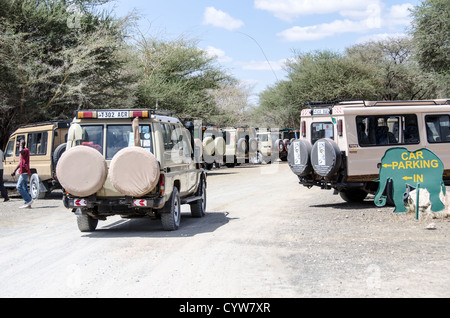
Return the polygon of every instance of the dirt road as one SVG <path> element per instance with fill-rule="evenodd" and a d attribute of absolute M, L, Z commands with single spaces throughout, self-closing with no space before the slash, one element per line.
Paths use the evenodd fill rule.
<path fill-rule="evenodd" d="M 379 208 L 370 200 L 358 205 L 348 205 L 330 191 L 303 188 L 284 162 L 276 165 L 246 166 L 213 170 L 208 177 L 208 192 L 207 215 L 200 219 L 191 218 L 186 206 L 181 222 L 181 228 L 174 232 L 163 232 L 160 222 L 147 219 L 124 219 L 113 217 L 100 223 L 94 233 L 82 233 L 78 231 L 75 216 L 63 207 L 60 193 L 54 193 L 52 199 L 38 200 L 31 210 L 19 210 L 22 200 L 17 196 L 7 203 L 0 202 L 0 297 L 450 297 L 450 276 L 447 269 L 450 264 L 450 251 L 449 242 L 450 224 L 448 219 L 416 221 L 411 214 L 392 214 L 393 208 Z M 425 229 L 430 222 L 436 223 L 436 230 Z"/>

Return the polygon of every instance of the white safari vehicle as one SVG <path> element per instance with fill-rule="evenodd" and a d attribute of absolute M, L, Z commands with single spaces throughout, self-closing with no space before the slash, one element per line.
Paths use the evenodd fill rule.
<path fill-rule="evenodd" d="M 288 161 L 291 169 L 298 177 L 301 184 L 307 187 L 318 186 L 324 189 L 334 189 L 345 201 L 363 201 L 367 195 L 376 193 L 378 186 L 377 181 L 381 160 L 387 149 L 394 147 L 405 147 L 411 152 L 425 147 L 435 153 L 444 164 L 443 178 L 446 185 L 450 185 L 450 101 L 446 99 L 440 100 L 406 101 L 356 101 L 310 102 L 309 107 L 301 111 L 300 138 L 292 142 L 289 149 Z M 392 188 L 387 184 L 385 193 L 388 202 L 392 202 Z"/>
<path fill-rule="evenodd" d="M 105 220 L 108 216 L 117 215 L 124 217 L 139 217 L 148 216 L 161 219 L 163 230 L 175 230 L 179 228 L 181 215 L 180 204 L 190 204 L 192 217 L 201 217 L 205 215 L 206 205 L 206 176 L 199 158 L 194 157 L 195 142 L 193 136 L 194 125 L 190 123 L 187 128 L 176 118 L 165 112 L 153 110 L 132 110 L 89 110 L 77 111 L 69 130 L 66 150 L 58 162 L 57 173 L 59 180 L 65 191 L 63 200 L 66 207 L 76 213 L 79 229 L 84 232 L 94 231 L 99 220 Z"/>

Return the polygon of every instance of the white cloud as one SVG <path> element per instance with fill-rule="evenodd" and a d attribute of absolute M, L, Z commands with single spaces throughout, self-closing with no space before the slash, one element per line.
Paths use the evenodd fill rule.
<path fill-rule="evenodd" d="M 414 8 L 413 7 L 413 5 L 409 3 L 405 3 L 405 4 L 398 5 L 394 5 L 391 7 L 387 16 L 387 23 L 389 23 L 389 25 L 409 25 L 412 19 L 410 15 L 410 9 Z"/>
<path fill-rule="evenodd" d="M 413 6 L 408 3 L 400 5 L 394 5 L 386 10 L 383 4 L 374 2 L 366 6 L 364 10 L 341 10 L 339 14 L 347 19 L 338 19 L 331 22 L 308 26 L 295 26 L 278 33 L 277 35 L 287 42 L 319 40 L 339 34 L 346 33 L 368 33 L 374 30 L 385 28 L 390 28 L 394 30 L 396 26 L 405 26 L 409 24 L 411 20 L 409 16 L 409 9 Z M 296 1 L 294 0 L 284 0 L 287 1 Z M 302 2 L 307 0 L 298 0 Z"/>
<path fill-rule="evenodd" d="M 303 15 L 321 14 L 325 14 L 338 12 L 340 13 L 365 11 L 370 5 L 379 5 L 381 0 L 279 0 L 275 1 L 271 0 L 254 0 L 254 4 L 255 8 L 268 11 L 278 18 L 286 21 L 291 22 L 296 18 Z"/>
<path fill-rule="evenodd" d="M 203 23 L 212 25 L 220 28 L 224 28 L 230 31 L 240 28 L 244 25 L 243 21 L 236 19 L 232 17 L 227 13 L 223 11 L 215 9 L 214 7 L 206 7 L 204 14 L 204 19 Z"/>
<path fill-rule="evenodd" d="M 345 20 L 336 20 L 330 23 L 325 23 L 317 25 L 302 27 L 296 26 L 289 29 L 283 31 L 277 34 L 279 36 L 284 40 L 289 42 L 318 40 L 335 35 L 335 34 L 351 32 L 362 32 L 367 29 L 367 25 L 365 25 L 365 22 L 357 21 L 352 21 L 347 19 Z"/>
<path fill-rule="evenodd" d="M 227 56 L 225 52 L 223 50 L 216 48 L 212 46 L 208 46 L 205 50 L 207 55 L 210 57 L 215 58 L 213 57 L 217 58 L 218 62 L 222 63 L 231 62 L 232 60 L 232 58 Z"/>

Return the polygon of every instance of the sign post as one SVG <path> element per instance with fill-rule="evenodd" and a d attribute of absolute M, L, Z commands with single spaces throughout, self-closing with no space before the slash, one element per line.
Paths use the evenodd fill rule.
<path fill-rule="evenodd" d="M 407 185 L 417 189 L 416 214 L 416 218 L 418 218 L 419 192 L 419 188 L 426 188 L 430 194 L 431 208 L 432 212 L 438 212 L 444 209 L 444 205 L 441 201 L 439 196 L 441 191 L 445 194 L 445 186 L 442 178 L 444 169 L 442 161 L 432 152 L 428 149 L 424 148 L 411 152 L 403 147 L 389 148 L 385 153 L 381 161 L 379 176 L 379 186 L 374 201 L 377 206 L 384 206 L 386 202 L 386 198 L 383 194 L 388 183 L 392 181 L 392 186 L 388 195 L 392 195 L 395 206 L 394 212 L 406 212 L 406 208 L 403 201 L 403 197 L 406 191 Z"/>

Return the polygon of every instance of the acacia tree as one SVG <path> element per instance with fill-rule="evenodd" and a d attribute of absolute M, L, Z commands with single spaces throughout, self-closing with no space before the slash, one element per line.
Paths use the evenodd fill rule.
<path fill-rule="evenodd" d="M 444 98 L 448 98 L 450 94 L 450 45 L 449 41 L 450 37 L 450 2 L 446 0 L 425 0 L 420 4 L 412 9 L 412 15 L 413 18 L 411 32 L 414 40 L 416 55 L 418 61 L 424 72 L 435 74 L 439 85 L 439 95 Z"/>
<path fill-rule="evenodd" d="M 140 73 L 141 75 L 137 91 L 137 104 L 173 111 L 185 119 L 201 119 L 208 121 L 219 113 L 217 106 L 209 91 L 217 89 L 223 84 L 235 81 L 215 63 L 215 58 L 208 56 L 206 52 L 198 48 L 196 41 L 182 38 L 170 41 L 152 38 L 141 37 L 137 42 L 136 46 L 138 50 Z"/>
<path fill-rule="evenodd" d="M 380 41 L 373 41 L 362 44 L 354 45 L 346 50 L 347 55 L 350 59 L 359 61 L 372 67 L 379 84 L 375 95 L 377 100 L 411 100 L 429 98 L 433 98 L 436 96 L 437 88 L 436 78 L 431 73 L 423 71 L 414 59 L 414 42 L 409 37 L 399 37 Z"/>
<path fill-rule="evenodd" d="M 27 0 L 23 1 L 0 0 L 0 147 L 4 144 L 11 130 L 23 123 L 72 117 L 74 109 L 93 107 L 104 107 L 112 103 L 131 102 L 133 73 L 123 66 L 128 62 L 127 55 L 123 52 L 127 49 L 123 40 L 126 35 L 124 21 L 116 20 L 108 13 L 94 11 L 97 5 L 106 2 L 89 0 L 69 1 L 58 0 L 52 1 Z"/>

